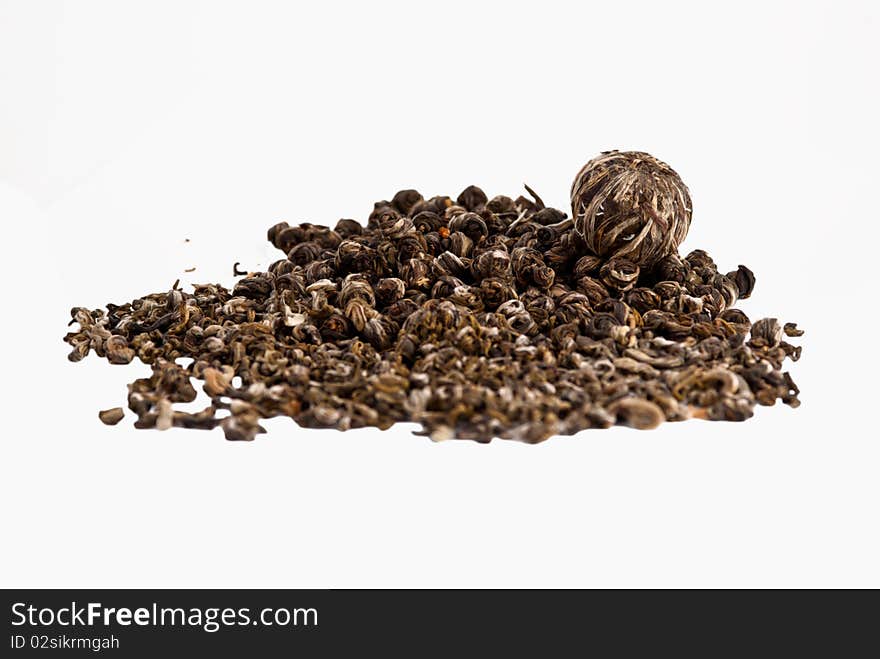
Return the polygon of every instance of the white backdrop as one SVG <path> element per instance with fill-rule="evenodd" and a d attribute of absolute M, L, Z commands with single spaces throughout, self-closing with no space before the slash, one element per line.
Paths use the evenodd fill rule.
<path fill-rule="evenodd" d="M 747 2 L 723 9 L 713 3 L 417 3 L 0 2 L 0 212 L 4 248 L 3 335 L 0 586 L 288 586 L 879 586 L 876 299 L 873 261 L 878 237 L 878 7 L 873 2 Z M 753 319 L 770 314 L 805 328 L 803 359 L 790 369 L 803 391 L 801 408 L 769 407 L 745 424 L 687 422 L 644 433 L 616 427 L 530 446 L 507 442 L 434 444 L 403 429 L 342 433 L 301 429 L 287 419 L 267 423 L 270 433 L 251 444 L 225 442 L 221 433 L 135 431 L 128 424 L 104 428 L 95 412 L 125 403 L 125 383 L 147 371 L 145 366 L 112 367 L 94 357 L 71 365 L 62 339 L 72 306 L 96 307 L 191 282 L 232 282 L 232 262 L 257 270 L 278 257 L 265 240 L 265 229 L 279 220 L 333 223 L 340 217 L 365 218 L 374 202 L 404 187 L 453 196 L 470 183 L 516 197 L 525 181 L 550 204 L 565 209 L 572 177 L 587 159 L 607 148 L 648 150 L 672 165 L 690 186 L 696 214 L 683 251 L 704 247 L 724 269 L 744 262 L 757 274 L 756 292 L 742 307 Z"/>

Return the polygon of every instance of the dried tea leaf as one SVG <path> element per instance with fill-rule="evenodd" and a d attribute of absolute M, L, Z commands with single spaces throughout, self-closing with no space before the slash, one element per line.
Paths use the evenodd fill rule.
<path fill-rule="evenodd" d="M 116 425 L 124 418 L 125 414 L 121 406 L 109 409 L 100 411 L 98 415 L 102 422 L 107 425 Z"/>
<path fill-rule="evenodd" d="M 531 197 L 488 196 L 474 185 L 457 195 L 426 198 L 409 188 L 375 204 L 364 224 L 343 218 L 333 228 L 309 223 L 273 225 L 266 235 L 282 256 L 264 272 L 233 271 L 238 280 L 231 289 L 218 284 L 196 284 L 191 292 L 177 288 L 94 310 L 78 307 L 71 310 L 70 361 L 79 361 L 91 352 L 118 365 L 140 359 L 152 373 L 129 384 L 128 403 L 139 428 L 222 429 L 229 440 L 250 441 L 264 431 L 260 420 L 285 415 L 305 427 L 348 429 L 369 426 L 385 429 L 401 422 L 414 422 L 433 440 L 460 438 L 486 442 L 496 437 L 535 443 L 553 436 L 620 424 L 642 429 L 689 418 L 740 421 L 750 418 L 756 405 L 799 405 L 799 391 L 783 363 L 800 358 L 801 348 L 782 339 L 802 335 L 796 325 L 766 318 L 753 322 L 734 304 L 752 293 L 756 277 L 745 265 L 724 274 L 703 249 L 682 257 L 676 251 L 692 217 L 688 190 L 670 168 L 644 153 L 611 151 L 590 162 L 579 174 L 572 189 L 574 218 L 548 206 L 527 187 Z M 210 405 L 195 414 L 174 409 L 174 405 L 195 400 L 197 385 L 211 398 Z M 103 423 L 119 423 L 121 408 L 100 412 Z"/>

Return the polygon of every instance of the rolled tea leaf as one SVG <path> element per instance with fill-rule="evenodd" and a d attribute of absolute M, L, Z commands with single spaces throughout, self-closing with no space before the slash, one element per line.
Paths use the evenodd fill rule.
<path fill-rule="evenodd" d="M 601 154 L 587 163 L 576 176 L 571 189 L 571 199 L 574 229 L 594 254 L 604 259 L 622 256 L 643 267 L 652 265 L 664 257 L 675 252 L 688 233 L 692 212 L 691 198 L 688 189 L 676 172 L 665 163 L 644 152 L 609 151 Z"/>

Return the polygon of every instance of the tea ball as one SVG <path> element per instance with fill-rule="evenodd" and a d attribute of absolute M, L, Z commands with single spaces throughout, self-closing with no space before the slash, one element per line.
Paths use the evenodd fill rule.
<path fill-rule="evenodd" d="M 632 151 L 621 152 L 615 150 L 602 153 L 588 162 L 576 176 L 571 189 L 572 214 L 574 229 L 593 253 L 602 258 L 624 257 L 641 267 L 650 266 L 671 253 L 675 252 L 688 233 L 692 212 L 691 199 L 686 185 L 671 167 L 647 153 Z"/>

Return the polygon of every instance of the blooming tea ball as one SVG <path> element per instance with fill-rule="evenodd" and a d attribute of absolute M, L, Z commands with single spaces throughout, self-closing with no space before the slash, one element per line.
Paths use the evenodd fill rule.
<path fill-rule="evenodd" d="M 576 176 L 571 189 L 572 216 L 575 230 L 593 253 L 602 258 L 624 257 L 641 267 L 650 266 L 671 253 L 675 252 L 688 233 L 692 212 L 691 200 L 688 189 L 676 172 L 666 164 L 647 153 L 631 151 L 608 151 L 589 161 Z"/>

